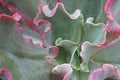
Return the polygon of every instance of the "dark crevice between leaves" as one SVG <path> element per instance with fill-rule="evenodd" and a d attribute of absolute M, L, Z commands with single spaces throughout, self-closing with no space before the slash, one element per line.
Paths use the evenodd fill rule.
<path fill-rule="evenodd" d="M 6 7 L 4 7 L 0 2 L 0 14 L 3 14 L 12 15 L 12 12 Z"/>
<path fill-rule="evenodd" d="M 62 76 L 53 74 L 50 74 L 50 80 L 63 80 Z"/>
<path fill-rule="evenodd" d="M 117 80 L 119 79 L 108 78 L 106 79 L 103 80 Z"/>
<path fill-rule="evenodd" d="M 60 47 L 59 48 L 60 52 L 61 51 L 55 59 L 57 62 L 58 63 L 60 64 L 67 63 L 68 59 L 67 61 L 66 55 L 67 56 L 65 51 L 64 48 Z"/>

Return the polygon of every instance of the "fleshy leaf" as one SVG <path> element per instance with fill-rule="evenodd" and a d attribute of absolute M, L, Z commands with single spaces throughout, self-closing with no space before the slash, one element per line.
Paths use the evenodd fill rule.
<path fill-rule="evenodd" d="M 12 78 L 12 74 L 8 69 L 4 68 L 0 68 L 0 80 L 14 80 Z"/>
<path fill-rule="evenodd" d="M 60 63 L 61 63 L 65 62 L 63 63 L 67 62 L 70 63 L 72 67 L 78 70 L 79 70 L 80 66 L 79 67 L 80 61 L 80 59 L 76 52 L 78 47 L 78 44 L 69 40 L 62 40 L 62 38 L 58 38 L 55 43 L 56 43 L 56 47 L 57 45 L 60 49 L 60 52 L 58 56 L 56 57 L 56 61 Z M 63 57 L 64 55 L 64 59 L 60 59 Z"/>
<path fill-rule="evenodd" d="M 99 68 L 102 64 L 106 63 L 115 64 L 119 64 L 119 61 L 116 59 L 119 59 L 119 39 L 101 44 L 105 42 L 106 38 L 106 33 L 105 28 L 103 23 L 99 23 L 95 24 L 92 22 L 101 22 L 99 21 L 105 22 L 106 20 L 106 16 L 104 15 L 103 8 L 106 1 L 106 0 L 95 1 L 93 0 L 85 0 L 83 1 L 79 0 L 73 1 L 75 0 L 68 0 L 70 1 L 64 0 L 33 0 L 35 1 L 29 0 L 30 1 L 26 0 L 25 1 L 21 0 L 15 1 L 17 0 L 0 0 L 0 9 L 1 13 L 5 12 L 6 13 L 10 11 L 13 12 L 11 16 L 4 15 L 0 15 L 0 51 L 1 54 L 0 59 L 0 68 L 7 68 L 12 72 L 14 80 L 50 80 L 56 80 L 56 76 L 51 73 L 51 70 L 53 66 L 51 66 L 48 64 L 56 65 L 58 65 L 53 69 L 53 73 L 58 74 L 57 77 L 58 76 L 57 80 L 86 80 L 92 71 Z M 106 4 L 115 4 L 111 6 L 108 5 L 109 8 L 119 4 L 119 1 L 115 0 L 114 1 L 118 2 L 117 4 L 111 3 L 114 0 L 108 0 Z M 113 20 L 109 20 L 106 26 L 107 26 L 111 23 L 110 27 L 114 25 L 111 21 Z M 39 11 L 36 15 L 36 13 L 37 9 L 37 5 Z M 84 24 L 83 14 L 86 21 Z M 58 39 L 60 37 L 64 39 Z M 114 55 L 112 51 L 114 51 L 115 55 Z M 108 58 L 108 55 L 110 55 L 110 58 Z M 72 72 L 73 72 L 73 76 L 71 76 Z M 82 65 L 81 62 L 81 57 L 82 59 Z M 36 17 L 34 19 L 35 13 Z M 115 19 L 119 18 L 118 16 L 117 18 L 113 18 Z M 53 46 L 56 44 L 58 46 Z M 49 64 L 45 61 L 47 60 Z M 82 10 L 83 16 L 81 13 Z M 119 24 L 116 26 L 119 27 Z M 107 27 L 108 32 L 109 28 Z M 115 12 L 119 13 L 117 11 L 117 10 Z M 27 28 L 30 27 L 31 29 Z M 71 67 L 73 67 L 73 71 L 72 68 Z M 118 10 L 119 12 L 119 7 Z M 92 16 L 93 18 L 90 17 Z M 118 31 L 117 34 L 119 33 Z M 81 47 L 82 44 L 82 49 Z M 60 54 L 59 52 L 60 49 Z M 66 63 L 68 64 L 63 64 Z"/>
<path fill-rule="evenodd" d="M 84 42 L 82 45 L 82 52 L 81 50 L 80 55 L 82 59 L 82 64 L 79 66 L 81 66 L 81 70 L 86 71 L 84 72 L 89 72 L 88 65 L 90 58 L 92 54 L 90 54 L 94 52 L 92 52 L 95 47 L 96 46 L 91 46 L 89 45 L 93 45 L 88 42 Z"/>
<path fill-rule="evenodd" d="M 52 44 L 54 44 L 55 40 L 60 37 L 64 39 L 66 39 L 76 42 L 80 43 L 78 42 L 80 42 L 81 28 L 81 27 L 83 23 L 83 18 L 82 14 L 81 14 L 79 9 L 74 12 L 73 14 L 69 14 L 66 10 L 64 6 L 61 2 L 57 2 L 55 7 L 51 10 L 48 8 L 48 4 L 43 4 L 39 5 L 38 10 L 39 8 L 39 11 L 35 18 L 34 19 L 34 23 L 38 23 L 42 13 L 44 14 L 44 17 L 42 18 L 49 20 L 52 26 L 52 32 L 51 30 L 52 34 Z M 65 20 L 65 22 L 61 22 L 64 18 Z M 60 16 L 62 17 L 59 17 Z M 72 20 L 73 19 L 75 20 Z M 77 32 L 79 33 L 76 33 Z"/>
<path fill-rule="evenodd" d="M 33 22 L 32 20 L 35 16 L 37 11 L 37 6 L 42 2 L 38 0 L 35 1 L 37 2 L 30 0 L 32 1 L 28 0 L 30 1 L 17 0 L 19 1 L 13 0 L 2 0 L 1 2 L 0 0 L 0 4 L 4 7 L 10 11 L 8 12 L 12 14 L 9 14 L 6 12 L 6 9 L 4 14 L 7 13 L 5 14 L 12 15 L 14 16 L 15 13 L 19 14 L 21 17 L 20 22 L 21 20 L 22 24 L 27 24 L 28 26 L 39 34 L 40 33 L 36 26 Z M 1 8 L 1 10 L 3 10 L 5 9 L 4 8 Z M 35 5 L 30 5 L 33 4 Z M 30 3 L 32 4 L 29 4 Z"/>
<path fill-rule="evenodd" d="M 36 24 L 38 28 L 40 28 L 40 30 L 39 30 L 41 33 L 40 33 L 40 40 L 42 44 L 41 46 L 45 48 L 48 47 L 47 44 L 46 45 L 44 41 L 45 41 L 45 39 L 48 33 L 50 34 L 49 32 L 51 30 L 51 23 L 49 21 L 46 20 L 40 20 L 38 23 L 38 24 Z M 49 43 L 48 44 L 50 45 L 51 42 L 50 41 L 51 41 L 50 39 L 52 38 L 49 39 L 50 41 L 48 41 Z M 50 36 L 51 37 L 51 36 Z"/>
<path fill-rule="evenodd" d="M 61 47 L 65 49 L 64 50 L 67 52 L 65 53 L 60 53 L 62 54 L 66 54 L 67 61 L 70 62 L 72 57 L 73 57 L 74 54 L 77 49 L 77 45 L 78 47 L 77 43 L 73 42 L 69 40 L 62 40 L 62 38 L 60 42 L 60 38 L 56 40 L 56 45 Z"/>
<path fill-rule="evenodd" d="M 106 38 L 105 24 L 101 23 L 96 24 L 94 23 L 93 22 L 93 18 L 89 17 L 91 18 L 88 18 L 84 26 L 83 25 L 82 33 L 81 37 L 82 35 L 82 39 L 81 43 L 85 42 L 83 41 L 88 41 L 94 44 L 101 44 L 105 42 Z M 97 33 L 97 34 L 96 35 L 96 33 Z M 98 35 L 99 35 L 99 36 L 98 37 Z"/>
<path fill-rule="evenodd" d="M 90 61 L 88 65 L 89 65 L 89 67 L 90 71 L 88 72 L 81 71 L 81 69 L 79 70 L 73 68 L 73 72 L 71 78 L 73 80 L 88 80 L 90 74 L 95 70 L 100 68 L 101 66 L 101 64 L 96 64 L 91 61 Z M 80 65 L 79 64 L 79 66 L 80 66 Z"/>
<path fill-rule="evenodd" d="M 12 13 L 14 9 L 14 11 L 14 12 L 18 12 L 22 14 L 23 15 L 27 16 L 32 19 L 35 15 L 37 11 L 37 6 L 42 2 L 39 0 L 33 0 L 35 1 L 31 0 L 24 0 L 26 1 L 22 0 L 4 0 L 1 2 L 6 2 L 4 4 L 8 5 L 8 8 L 11 8 L 13 9 L 12 11 Z M 29 3 L 30 3 L 30 4 L 29 5 Z M 10 6 L 11 6 L 12 7 L 10 7 Z"/>
<path fill-rule="evenodd" d="M 0 39 L 1 44 L 1 48 L 2 47 L 9 50 L 15 52 L 13 51 L 17 51 L 17 50 L 21 52 L 22 50 L 20 49 L 23 49 L 23 53 L 21 54 L 25 54 L 24 50 L 25 52 L 27 50 L 31 47 L 27 46 L 30 44 L 27 43 L 19 32 L 17 26 L 18 28 L 17 24 L 18 24 L 11 16 L 3 15 L 5 14 L 1 15 L 0 16 L 0 24 L 1 28 L 0 26 L 1 36 L 0 34 L 1 38 L 1 41 Z M 9 45 L 9 43 L 11 43 L 12 41 L 12 44 Z M 7 37 L 4 37 L 5 35 Z M 16 39 L 13 38 L 17 37 L 16 38 Z M 30 55 L 29 53 L 28 57 Z M 7 44 L 2 44 L 5 43 Z M 38 55 L 40 54 L 35 54 Z M 9 23 L 9 27 L 8 25 Z M 4 33 L 4 36 L 3 35 Z M 18 41 L 20 42 L 17 42 Z M 12 46 L 13 45 L 15 46 Z M 32 56 L 32 53 L 31 54 Z"/>
<path fill-rule="evenodd" d="M 59 51 L 58 47 L 54 46 L 51 46 L 51 35 L 50 31 L 51 29 L 51 25 L 49 21 L 44 20 L 40 20 L 40 21 L 37 25 L 36 23 L 39 32 L 41 33 L 39 34 L 33 29 L 35 31 L 33 31 L 27 27 L 23 25 L 18 25 L 21 27 L 18 28 L 25 39 L 29 42 L 35 45 L 40 48 L 46 48 L 44 49 L 49 50 L 49 54 L 50 55 L 46 56 L 46 61 L 47 59 L 48 63 L 52 64 L 53 63 L 49 62 L 51 60 L 48 60 L 54 58 L 58 55 Z"/>
<path fill-rule="evenodd" d="M 60 37 L 64 39 L 67 39 L 73 41 L 77 43 L 83 43 L 85 41 L 89 41 L 95 44 L 99 44 L 104 42 L 106 33 L 105 31 L 105 27 L 103 26 L 106 26 L 102 23 L 95 24 L 94 25 L 93 20 L 92 18 L 88 18 L 85 24 L 83 18 L 82 14 L 81 14 L 79 9 L 78 9 L 71 15 L 72 14 L 69 14 L 66 10 L 64 6 L 61 2 L 57 2 L 55 7 L 51 10 L 52 9 L 49 9 L 47 4 L 42 4 L 38 7 L 39 11 L 37 15 L 34 19 L 35 23 L 36 23 L 39 21 L 40 13 L 41 15 L 43 11 L 43 14 L 48 17 L 43 18 L 46 19 L 50 21 L 52 26 L 52 36 L 53 42 L 58 38 Z M 65 21 L 66 22 L 61 22 L 64 17 Z M 99 36 L 95 34 L 96 32 L 100 34 L 100 36 Z M 72 15 L 77 15 L 76 16 L 76 18 L 72 18 L 74 17 Z M 64 15 L 66 14 L 69 16 Z M 71 20 L 74 19 L 76 20 Z M 69 28 L 67 27 L 70 26 Z M 61 10 L 62 8 L 62 12 Z M 82 35 L 81 33 L 82 31 Z M 59 17 L 60 16 L 62 17 Z M 71 18 L 68 18 L 69 17 Z"/>
<path fill-rule="evenodd" d="M 104 46 L 104 45 L 98 47 L 98 49 L 96 49 L 97 51 L 98 52 L 94 52 L 97 54 L 94 54 L 91 58 L 96 61 L 99 62 L 99 61 L 101 62 L 112 63 L 110 64 L 115 63 L 117 63 L 115 64 L 119 63 L 118 59 L 119 61 L 119 45 L 120 39 L 118 38 L 112 41 L 107 45 Z M 101 58 L 98 59 L 97 60 L 98 56 L 102 58 L 100 59 Z M 110 58 L 107 58 L 108 57 Z"/>
<path fill-rule="evenodd" d="M 116 69 L 118 68 L 109 64 L 104 64 L 102 68 L 96 70 L 92 73 L 90 74 L 92 75 L 90 75 L 88 80 L 119 80 L 120 78 L 120 73 L 119 69 Z"/>
<path fill-rule="evenodd" d="M 120 9 L 119 5 L 120 1 L 118 0 L 107 0 L 105 7 L 105 12 L 107 16 L 109 19 L 106 24 L 106 27 L 107 31 L 113 34 L 119 35 L 120 33 L 120 15 L 119 17 Z"/>
<path fill-rule="evenodd" d="M 93 18 L 88 18 L 85 24 L 83 18 L 83 17 L 81 13 L 80 12 L 79 10 L 79 15 L 78 13 L 76 16 L 77 16 L 74 20 L 72 17 L 66 10 L 64 6 L 61 2 L 57 2 L 55 7 L 51 10 L 50 8 L 49 10 L 48 4 L 42 4 L 38 7 L 39 11 L 35 18 L 34 19 L 34 23 L 37 24 L 42 20 L 38 20 L 42 17 L 45 19 L 49 20 L 51 22 L 52 28 L 52 44 L 54 44 L 54 41 L 58 38 L 60 37 L 66 40 L 69 40 L 81 45 L 84 41 L 89 41 L 93 43 L 94 44 L 100 44 L 104 42 L 106 38 L 105 39 L 106 33 L 105 28 L 103 23 L 94 24 L 93 22 Z M 78 70 L 80 69 L 79 64 L 80 66 L 80 61 L 79 57 L 78 53 L 75 53 L 75 51 L 78 51 L 76 50 L 75 49 L 74 54 L 73 52 L 71 56 L 67 62 L 69 62 L 70 60 L 71 65 Z M 66 53 L 69 54 L 67 49 L 67 52 L 64 47 L 59 45 L 56 45 L 62 47 L 61 49 L 60 47 L 60 51 L 63 53 Z M 65 55 L 60 53 L 61 54 L 57 56 L 59 57 L 64 55 L 65 56 L 67 55 L 65 54 Z M 77 10 L 71 15 L 75 15 L 78 11 Z M 65 60 L 65 61 L 61 61 L 66 63 L 66 59 L 65 57 L 64 59 L 61 60 Z M 64 17 L 65 21 L 66 22 L 61 22 L 63 19 Z M 41 16 L 41 14 L 45 14 L 43 15 L 47 17 L 45 17 Z M 99 33 L 100 36 L 97 35 L 96 32 Z M 76 64 L 76 60 L 79 60 L 77 63 Z M 70 47 L 69 45 L 66 46 Z M 73 49 L 69 50 L 70 51 Z M 82 31 L 82 35 L 81 33 Z M 62 17 L 59 17 L 60 16 Z M 80 49 L 80 46 L 79 47 Z"/>
<path fill-rule="evenodd" d="M 57 80 L 70 80 L 72 73 L 73 69 L 72 71 L 71 65 L 67 64 L 63 64 L 61 65 L 57 65 L 57 66 L 53 68 L 52 72 L 55 74 L 59 75 L 63 78 Z"/>
<path fill-rule="evenodd" d="M 114 40 L 110 42 L 109 43 L 109 44 L 98 45 L 94 45 L 88 42 L 84 42 L 82 46 L 82 52 L 80 54 L 82 58 L 82 62 L 81 67 L 82 69 L 88 71 L 89 69 L 88 68 L 88 64 L 91 59 L 94 63 L 102 63 L 102 64 L 106 63 L 115 64 L 119 64 L 120 62 L 118 61 L 119 59 L 119 40 L 120 42 L 119 38 Z"/>
<path fill-rule="evenodd" d="M 63 4 L 59 2 L 57 2 L 57 3 L 53 10 L 50 10 L 48 5 L 44 5 L 42 8 L 43 12 L 45 15 L 45 16 L 50 17 L 54 16 L 56 12 L 56 10 L 59 8 L 57 7 L 61 7 L 64 12 L 72 19 L 77 19 L 81 14 L 79 9 L 76 10 L 73 14 L 69 14 L 66 10 Z"/>
<path fill-rule="evenodd" d="M 14 20 L 12 16 L 10 16 L 2 14 L 3 15 L 0 15 L 0 46 L 0 68 L 6 68 L 10 70 L 12 74 L 13 78 L 13 80 L 37 80 L 41 79 L 46 80 L 50 80 L 51 71 L 53 66 L 50 65 L 46 62 L 45 57 L 48 56 L 48 50 L 41 48 L 36 47 L 35 45 L 31 44 L 24 39 L 22 34 L 19 31 L 17 27 L 18 27 L 18 25 L 17 21 Z"/>
<path fill-rule="evenodd" d="M 106 22 L 107 18 L 104 12 L 104 7 L 106 0 L 95 1 L 93 0 L 83 0 L 85 1 L 81 0 L 75 0 L 77 1 L 71 0 L 61 0 L 58 2 L 62 2 L 65 6 L 66 10 L 71 13 L 75 10 L 77 9 L 81 9 L 82 12 L 85 19 L 85 20 L 89 17 L 93 17 L 94 19 L 94 21 L 95 23 L 100 22 Z M 49 4 L 50 8 L 53 8 L 56 4 L 55 0 L 47 0 L 47 1 Z"/>

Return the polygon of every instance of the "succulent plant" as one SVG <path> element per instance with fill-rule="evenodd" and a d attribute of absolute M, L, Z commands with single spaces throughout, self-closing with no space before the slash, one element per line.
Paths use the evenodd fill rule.
<path fill-rule="evenodd" d="M 120 45 L 120 36 L 119 38 L 120 32 L 120 0 L 0 0 L 0 80 L 120 80 L 120 49 L 119 51 Z"/>

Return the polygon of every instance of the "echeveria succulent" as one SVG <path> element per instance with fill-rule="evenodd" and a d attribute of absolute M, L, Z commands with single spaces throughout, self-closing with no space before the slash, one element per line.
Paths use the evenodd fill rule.
<path fill-rule="evenodd" d="M 120 32 L 120 1 L 118 0 L 0 0 L 0 80 L 120 80 L 120 40 L 120 36 L 119 38 Z"/>

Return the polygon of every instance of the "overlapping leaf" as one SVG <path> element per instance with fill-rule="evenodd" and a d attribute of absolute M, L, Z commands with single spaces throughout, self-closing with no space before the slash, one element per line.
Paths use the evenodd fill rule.
<path fill-rule="evenodd" d="M 63 38 L 63 42 L 62 40 L 58 41 L 60 40 L 55 41 L 57 42 L 57 46 L 58 46 L 62 47 L 60 49 L 60 55 L 59 53 L 58 57 L 63 58 L 60 56 L 64 56 L 67 58 L 64 58 L 62 62 L 70 62 L 73 66 L 75 68 L 79 70 L 80 69 L 80 56 L 78 55 L 80 51 L 81 44 L 85 41 L 89 41 L 93 43 L 94 44 L 100 44 L 104 42 L 106 38 L 105 37 L 106 34 L 105 29 L 105 25 L 102 23 L 95 24 L 91 21 L 93 21 L 93 18 L 88 18 L 85 24 L 83 18 L 83 17 L 81 13 L 76 10 L 73 14 L 69 14 L 66 10 L 64 6 L 65 5 L 60 2 L 57 2 L 55 7 L 51 10 L 47 4 L 40 5 L 39 8 L 39 13 L 38 13 L 36 18 L 35 19 L 35 20 L 39 20 L 40 15 L 43 10 L 44 17 L 45 16 L 47 16 L 43 18 L 46 19 L 50 21 L 52 25 L 52 42 L 54 45 L 55 40 L 60 37 Z M 74 46 L 69 46 L 73 44 Z M 68 57 L 67 55 L 69 55 L 69 59 Z M 75 17 L 72 16 L 75 15 Z M 68 58 L 68 60 L 65 59 Z M 62 20 L 64 19 L 65 21 Z M 75 61 L 78 60 L 79 60 L 79 61 Z M 81 33 L 82 31 L 82 35 Z M 96 34 L 97 32 L 98 34 Z M 99 36 L 97 35 L 99 34 Z M 74 44 L 77 44 L 75 45 Z"/>
<path fill-rule="evenodd" d="M 30 80 L 37 80 L 41 79 L 46 80 L 50 80 L 50 76 L 52 68 L 49 65 L 45 60 L 45 56 L 49 55 L 48 54 L 48 51 L 44 49 L 40 48 L 38 48 L 34 45 L 27 42 L 25 40 L 21 34 L 18 30 L 17 27 L 18 27 L 15 20 L 10 16 L 4 15 L 0 15 L 0 56 L 0 68 L 6 68 L 10 70 L 12 74 L 13 78 L 13 80 L 19 80 L 23 79 Z M 0 73 L 0 77 L 2 78 L 2 76 Z M 4 74 L 3 78 L 5 76 Z"/>
<path fill-rule="evenodd" d="M 97 64 L 98 63 L 99 64 L 100 63 L 104 64 L 105 63 L 115 64 L 119 64 L 119 60 L 118 62 L 119 58 L 119 38 L 115 40 L 110 42 L 109 44 L 105 45 L 94 45 L 88 42 L 85 42 L 82 46 L 82 52 L 80 53 L 83 60 L 82 64 L 81 65 L 82 68 L 86 70 L 88 70 L 88 65 L 89 61 L 92 61 Z"/>
<path fill-rule="evenodd" d="M 117 40 L 113 41 L 106 45 L 100 45 L 105 42 L 106 38 L 106 34 L 105 27 L 104 23 L 97 23 L 98 22 L 104 22 L 106 21 L 106 17 L 103 11 L 103 8 L 106 1 L 104 0 L 99 1 L 89 0 L 91 1 L 85 0 L 83 1 L 79 0 L 73 1 L 75 0 L 66 1 L 68 0 L 56 0 L 58 1 L 50 0 L 40 0 L 42 1 L 36 0 L 35 1 L 29 0 L 30 1 L 26 0 L 25 1 L 21 0 L 1 0 L 2 7 L 7 7 L 12 13 L 16 13 L 13 16 L 16 20 L 21 21 L 23 30 L 24 32 L 24 37 L 26 37 L 27 41 L 23 38 L 20 33 L 21 29 L 21 25 L 16 26 L 14 21 L 10 16 L 6 19 L 6 15 L 1 15 L 5 17 L 2 19 L 1 17 L 1 23 L 0 21 L 1 26 L 0 30 L 1 36 L 0 34 L 1 39 L 0 40 L 1 54 L 2 56 L 0 57 L 2 66 L 0 66 L 1 68 L 6 67 L 14 74 L 13 79 L 39 80 L 39 79 L 46 80 L 54 80 L 58 79 L 63 80 L 70 80 L 70 78 L 73 80 L 87 80 L 89 75 L 96 69 L 97 69 L 102 66 L 103 63 L 118 64 L 120 62 L 116 59 L 119 59 L 119 40 Z M 48 58 L 52 58 L 54 64 L 57 65 L 53 70 L 53 73 L 58 74 L 58 77 L 54 76 L 51 72 L 51 66 L 50 66 L 46 63 L 45 58 L 48 60 L 50 59 Z M 118 6 L 119 2 L 118 0 L 108 0 L 106 4 L 111 4 L 110 6 L 108 5 L 106 9 L 110 9 L 110 14 L 112 9 L 115 5 Z M 112 14 L 112 16 L 117 15 L 115 14 L 119 12 L 119 8 Z M 32 28 L 35 32 L 28 28 L 24 24 L 24 22 L 28 26 Z M 107 29 L 109 32 L 108 27 L 110 26 L 111 29 L 112 24 L 108 24 Z M 110 2 L 114 1 L 118 2 L 118 4 L 116 3 L 108 3 Z M 117 17 L 116 20 L 119 24 L 119 17 Z M 72 71 L 71 65 L 73 68 L 73 74 L 71 77 Z M 39 12 L 36 15 L 37 10 L 37 5 Z M 4 12 L 0 12 L 1 13 L 5 12 L 3 11 L 5 10 L 0 9 L 0 10 Z M 56 46 L 55 46 L 50 46 L 55 44 L 56 41 Z M 49 50 L 50 55 L 48 55 L 48 48 Z M 60 51 L 59 56 L 57 52 Z M 59 47 L 59 51 L 58 48 L 56 47 L 57 45 Z M 96 24 L 92 23 L 94 22 L 98 24 Z M 10 28 L 5 28 L 8 26 Z M 31 20 L 34 18 L 34 21 Z M 18 14 L 17 16 L 16 18 L 16 14 Z M 109 16 L 108 14 L 108 18 L 110 18 Z M 4 34 L 4 38 L 2 34 Z M 109 59 L 108 55 L 110 55 Z M 44 69 L 42 68 L 46 68 L 46 70 Z M 27 42 L 28 40 L 30 43 Z M 115 17 L 114 20 L 115 22 Z M 39 29 L 37 28 L 40 27 Z M 114 55 L 113 53 L 114 50 Z M 68 63 L 66 64 L 63 63 Z"/>
<path fill-rule="evenodd" d="M 82 12 L 85 19 L 85 20 L 89 17 L 94 17 L 94 22 L 97 22 L 95 23 L 100 22 L 106 22 L 107 18 L 104 12 L 104 6 L 106 2 L 106 0 L 94 1 L 96 0 L 83 0 L 85 1 L 81 0 L 75 0 L 77 1 L 71 0 L 60 0 L 65 6 L 66 10 L 71 13 L 75 10 L 77 9 L 81 9 Z M 56 4 L 55 0 L 47 0 L 47 1 L 49 4 L 50 8 L 53 8 Z"/>
<path fill-rule="evenodd" d="M 108 32 L 112 33 L 113 34 L 119 35 L 120 33 L 120 15 L 119 17 L 120 10 L 119 5 L 120 1 L 118 0 L 107 0 L 105 7 L 105 12 L 107 16 L 109 19 L 107 22 L 106 27 Z"/>

